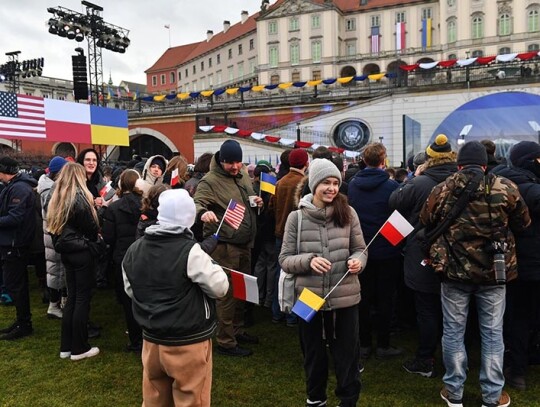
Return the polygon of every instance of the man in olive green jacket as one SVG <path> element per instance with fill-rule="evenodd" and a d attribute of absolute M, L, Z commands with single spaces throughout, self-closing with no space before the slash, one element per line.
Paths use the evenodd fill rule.
<path fill-rule="evenodd" d="M 198 219 L 204 223 L 203 234 L 205 238 L 215 234 L 224 215 L 231 199 L 245 207 L 242 221 L 237 229 L 223 221 L 219 234 L 217 247 L 211 257 L 221 266 L 239 271 L 246 274 L 250 274 L 251 250 L 256 233 L 256 208 L 250 207 L 249 196 L 255 196 L 251 181 L 247 173 L 243 168 L 242 157 L 242 150 L 238 142 L 234 140 L 227 140 L 222 145 L 211 161 L 210 170 L 200 181 L 194 198 L 196 205 Z M 243 302 L 235 299 L 232 294 L 232 284 L 228 270 L 230 286 L 226 296 L 217 301 L 218 328 L 216 338 L 218 345 L 217 352 L 229 356 L 251 356 L 251 350 L 240 347 L 238 343 L 258 344 L 258 338 L 247 334 L 243 329 L 244 309 Z M 259 208 L 263 205 L 262 198 L 256 196 L 255 201 Z"/>

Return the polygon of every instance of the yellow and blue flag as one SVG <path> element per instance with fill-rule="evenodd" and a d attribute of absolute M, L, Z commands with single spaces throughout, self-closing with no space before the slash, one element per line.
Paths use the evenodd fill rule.
<path fill-rule="evenodd" d="M 307 322 L 310 322 L 323 305 L 325 302 L 325 300 L 306 288 L 304 288 L 295 304 L 292 309 L 294 313 Z"/>
<path fill-rule="evenodd" d="M 260 187 L 261 191 L 265 191 L 273 195 L 275 194 L 275 186 L 277 181 L 276 177 L 272 175 L 267 173 L 261 172 L 260 175 Z"/>

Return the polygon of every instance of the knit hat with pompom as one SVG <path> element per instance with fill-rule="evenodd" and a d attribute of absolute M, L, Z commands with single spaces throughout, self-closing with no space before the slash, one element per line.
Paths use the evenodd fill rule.
<path fill-rule="evenodd" d="M 452 152 L 452 148 L 448 141 L 447 135 L 442 134 L 436 135 L 435 141 L 431 145 L 427 147 L 426 152 L 427 156 L 433 158 L 437 158 L 447 156 Z"/>

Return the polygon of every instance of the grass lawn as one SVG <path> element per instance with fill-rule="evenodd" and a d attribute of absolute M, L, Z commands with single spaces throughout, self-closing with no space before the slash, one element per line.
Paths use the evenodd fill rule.
<path fill-rule="evenodd" d="M 17 341 L 0 343 L 0 407 L 109 406 L 139 406 L 141 402 L 141 361 L 136 355 L 125 353 L 123 349 L 127 341 L 121 307 L 116 303 L 113 289 L 96 291 L 92 304 L 91 319 L 103 327 L 101 338 L 92 340 L 91 344 L 100 348 L 102 354 L 91 359 L 75 362 L 59 359 L 60 321 L 46 319 L 46 305 L 42 304 L 35 280 L 31 274 L 34 335 Z M 269 310 L 257 306 L 255 314 L 257 323 L 248 331 L 260 337 L 262 343 L 252 346 L 255 355 L 247 358 L 230 358 L 214 353 L 213 406 L 224 407 L 302 407 L 305 401 L 302 361 L 296 329 L 270 323 Z M 443 406 L 444 402 L 440 399 L 441 378 L 428 379 L 406 373 L 401 367 L 402 359 L 382 361 L 371 358 L 366 363 L 362 379 L 363 385 L 359 406 Z M 532 366 L 528 376 L 528 389 L 524 392 L 508 389 L 514 406 L 540 406 L 540 366 Z M 478 344 L 472 344 L 470 379 L 465 386 L 464 406 L 479 406 L 481 402 L 478 380 Z M 409 332 L 393 338 L 394 344 L 406 348 L 407 358 L 413 354 L 415 347 L 415 332 Z M 14 320 L 15 307 L 0 307 L 0 326 L 5 327 Z M 335 381 L 331 373 L 329 385 L 329 407 L 336 406 L 338 402 L 333 393 Z"/>

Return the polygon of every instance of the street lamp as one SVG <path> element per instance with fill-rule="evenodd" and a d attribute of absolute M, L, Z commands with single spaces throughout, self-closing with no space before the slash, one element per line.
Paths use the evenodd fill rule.
<path fill-rule="evenodd" d="M 535 121 L 528 121 L 528 123 L 533 130 L 537 132 L 538 136 L 538 142 L 540 145 L 540 125 Z"/>
<path fill-rule="evenodd" d="M 301 139 L 301 133 L 300 126 L 300 122 L 297 122 L 296 124 L 297 128 L 296 126 L 296 131 L 297 141 L 299 142 Z"/>
<path fill-rule="evenodd" d="M 379 136 L 379 141 L 382 145 L 383 143 L 384 136 L 383 138 L 383 136 Z"/>
<path fill-rule="evenodd" d="M 460 133 L 460 137 L 457 141 L 458 146 L 465 144 L 465 138 L 469 133 L 473 126 L 474 125 L 469 124 L 464 126 Z"/>

